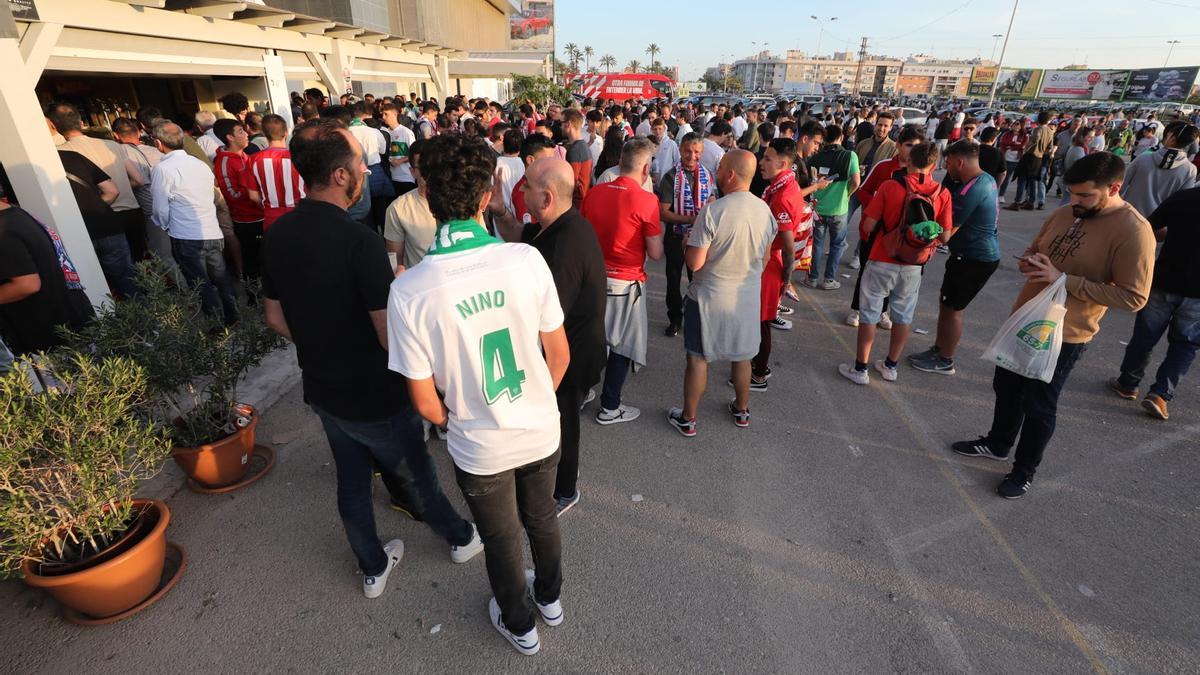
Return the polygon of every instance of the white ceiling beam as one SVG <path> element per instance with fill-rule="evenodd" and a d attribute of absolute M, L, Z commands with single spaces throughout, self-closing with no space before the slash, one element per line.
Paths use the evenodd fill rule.
<path fill-rule="evenodd" d="M 323 34 L 328 30 L 336 26 L 336 22 L 307 18 L 299 18 L 284 24 L 282 28 L 302 33 Z"/>
<path fill-rule="evenodd" d="M 164 8 L 167 0 L 117 0 L 115 1 L 130 5 L 154 8 Z"/>
<path fill-rule="evenodd" d="M 194 4 L 186 7 L 183 11 L 188 14 L 209 18 L 215 18 L 229 20 L 233 19 L 235 14 L 246 9 L 247 5 L 242 2 L 218 2 L 214 3 Z"/>
<path fill-rule="evenodd" d="M 285 22 L 290 21 L 295 18 L 295 14 L 287 13 L 264 12 L 253 10 L 248 10 L 236 16 L 235 20 L 242 23 L 246 23 L 259 26 L 264 26 L 276 28 L 281 28 Z"/>
<path fill-rule="evenodd" d="M 336 28 L 325 31 L 325 35 L 329 37 L 348 39 L 353 39 L 366 32 L 366 29 L 352 26 L 339 26 Z"/>

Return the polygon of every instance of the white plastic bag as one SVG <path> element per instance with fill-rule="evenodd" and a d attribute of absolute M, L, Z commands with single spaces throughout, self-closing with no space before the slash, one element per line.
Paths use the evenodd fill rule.
<path fill-rule="evenodd" d="M 1066 310 L 1066 274 L 1061 277 L 1015 311 L 1001 327 L 982 356 L 983 359 L 1022 376 L 1049 383 L 1053 378 L 1062 343 L 1062 331 Z"/>

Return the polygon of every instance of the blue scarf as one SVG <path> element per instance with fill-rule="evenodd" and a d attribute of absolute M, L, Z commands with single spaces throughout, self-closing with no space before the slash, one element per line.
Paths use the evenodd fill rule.
<path fill-rule="evenodd" d="M 696 181 L 697 188 L 694 192 L 690 182 L 687 180 L 686 173 L 682 166 L 677 167 L 674 186 L 675 202 L 673 206 L 674 212 L 679 215 L 695 215 L 709 200 L 712 193 L 713 181 L 712 176 L 703 164 L 697 164 Z M 691 227 L 684 224 L 676 224 L 675 229 L 677 234 L 684 234 Z"/>

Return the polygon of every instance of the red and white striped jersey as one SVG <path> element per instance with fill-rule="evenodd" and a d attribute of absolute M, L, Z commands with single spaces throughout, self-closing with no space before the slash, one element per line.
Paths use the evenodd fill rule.
<path fill-rule="evenodd" d="M 305 195 L 303 180 L 294 168 L 288 148 L 269 147 L 250 157 L 250 170 L 248 174 L 248 188 L 260 193 L 263 199 L 264 219 L 264 232 L 278 218 L 293 209 Z"/>

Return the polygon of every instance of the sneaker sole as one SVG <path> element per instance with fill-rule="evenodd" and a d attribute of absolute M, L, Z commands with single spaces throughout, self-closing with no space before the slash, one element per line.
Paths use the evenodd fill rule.
<path fill-rule="evenodd" d="M 683 437 L 693 437 L 697 435 L 696 429 L 686 430 L 676 422 L 674 418 L 668 412 L 668 421 L 672 427 L 676 429 Z"/>
<path fill-rule="evenodd" d="M 531 656 L 537 653 L 540 649 L 540 640 L 532 647 L 526 647 L 517 642 L 515 638 L 502 623 L 502 616 L 499 612 L 494 619 L 491 619 L 491 610 L 489 605 L 489 616 L 494 629 L 505 638 L 507 642 L 515 648 L 520 653 L 527 656 Z"/>
<path fill-rule="evenodd" d="M 792 326 L 783 326 L 772 323 L 770 325 L 773 329 L 785 331 L 789 331 L 792 330 Z"/>
<path fill-rule="evenodd" d="M 533 570 L 526 569 L 527 592 L 529 597 L 537 609 L 539 615 L 547 626 L 555 627 L 562 624 L 564 620 L 564 615 L 561 611 L 557 616 L 551 617 L 544 613 L 543 606 L 538 603 L 534 594 L 533 585 L 535 577 Z"/>
<path fill-rule="evenodd" d="M 957 372 L 953 366 L 947 369 L 942 369 L 923 367 L 916 362 L 910 361 L 910 365 L 915 369 L 922 372 L 946 375 L 953 375 Z"/>
<path fill-rule="evenodd" d="M 1010 500 L 1015 500 L 1023 498 L 1027 493 L 1027 489 L 1026 492 L 1016 495 L 1007 495 L 1001 494 L 997 492 L 998 495 L 1005 499 Z"/>
<path fill-rule="evenodd" d="M 578 504 L 581 499 L 581 494 L 580 496 L 568 504 L 560 510 L 558 510 L 556 516 L 560 517 L 571 509 Z"/>
<path fill-rule="evenodd" d="M 1143 400 L 1141 406 L 1147 414 L 1157 419 L 1164 420 L 1168 420 L 1170 415 L 1164 413 L 1155 405 L 1148 400 Z"/>
<path fill-rule="evenodd" d="M 1132 393 L 1119 389 L 1111 384 L 1109 384 L 1109 389 L 1120 398 L 1127 400 L 1138 400 L 1138 392 L 1132 392 Z"/>
<path fill-rule="evenodd" d="M 970 453 L 965 452 L 952 448 L 953 452 L 961 456 L 973 458 L 983 458 L 1002 462 L 1007 461 L 1011 458 L 1007 455 L 1003 456 L 998 456 L 990 454 Z"/>
<path fill-rule="evenodd" d="M 765 392 L 769 390 L 769 386 L 764 383 L 764 385 L 756 389 L 752 382 L 749 388 L 749 392 Z M 731 388 L 735 388 L 732 380 L 727 380 L 727 385 Z M 769 374 L 765 379 L 769 379 Z"/>
<path fill-rule="evenodd" d="M 604 425 L 610 425 L 635 421 L 640 416 L 630 417 L 623 416 L 607 420 L 603 420 L 598 417 L 595 420 L 597 424 Z"/>

